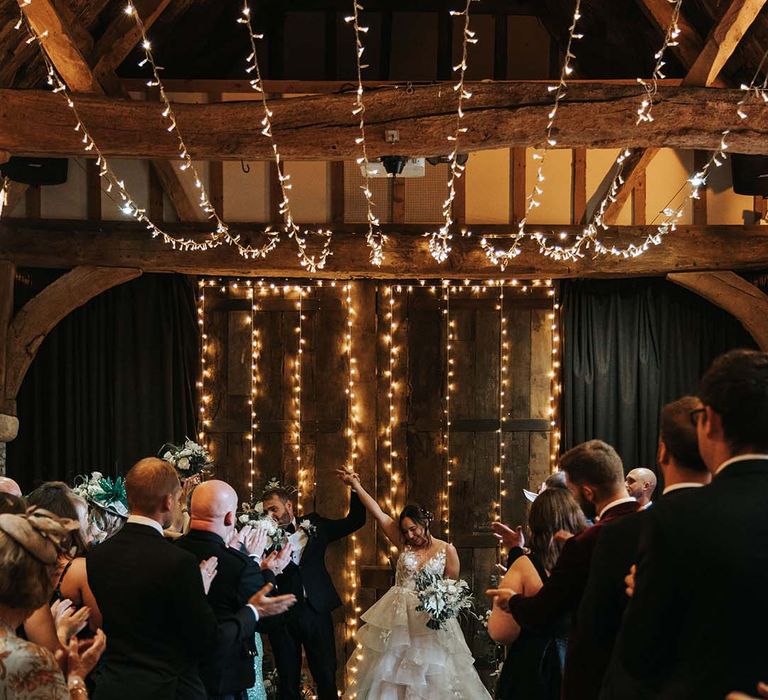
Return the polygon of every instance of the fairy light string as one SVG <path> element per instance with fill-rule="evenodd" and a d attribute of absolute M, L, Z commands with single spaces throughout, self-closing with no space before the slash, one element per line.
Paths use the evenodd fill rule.
<path fill-rule="evenodd" d="M 346 23 L 351 24 L 354 30 L 357 85 L 352 113 L 358 120 L 359 135 L 354 141 L 360 148 L 360 154 L 356 159 L 357 166 L 362 166 L 363 174 L 363 185 L 360 186 L 366 202 L 366 217 L 368 228 L 366 235 L 366 240 L 370 250 L 369 259 L 374 266 L 380 266 L 384 259 L 383 247 L 388 238 L 380 229 L 380 220 L 374 213 L 375 205 L 372 192 L 366 138 L 364 92 L 362 74 L 363 70 L 370 67 L 362 62 L 365 47 L 361 37 L 369 31 L 369 27 L 360 24 L 360 14 L 364 9 L 363 5 L 357 0 L 352 0 L 352 14 L 344 18 Z"/>
<path fill-rule="evenodd" d="M 453 72 L 458 74 L 458 79 L 452 88 L 457 94 L 457 107 L 454 132 L 446 137 L 450 146 L 449 157 L 449 175 L 447 185 L 447 196 L 442 205 L 443 224 L 437 232 L 428 233 L 430 254 L 439 263 L 443 263 L 447 258 L 450 251 L 451 228 L 453 224 L 453 205 L 456 195 L 456 180 L 462 177 L 466 165 L 459 163 L 459 143 L 461 135 L 467 132 L 467 127 L 462 126 L 464 116 L 464 103 L 472 97 L 472 93 L 465 87 L 465 78 L 468 65 L 468 45 L 477 43 L 476 33 L 470 28 L 470 10 L 472 3 L 480 0 L 466 0 L 464 10 L 450 10 L 450 17 L 459 16 L 463 17 L 462 43 L 462 52 L 460 62 L 452 67 Z M 468 235 L 465 231 L 461 235 Z"/>
<path fill-rule="evenodd" d="M 306 495 L 305 470 L 302 461 L 302 420 L 301 405 L 303 353 L 305 341 L 303 335 L 303 323 L 304 319 L 303 306 L 304 289 L 298 285 L 295 290 L 298 295 L 298 300 L 294 303 L 298 314 L 296 330 L 297 335 L 296 352 L 294 363 L 292 397 L 294 420 L 294 446 L 296 461 L 298 491 L 297 496 L 297 509 L 300 515 L 303 509 L 302 500 Z"/>
<path fill-rule="evenodd" d="M 251 348 L 250 397 L 249 401 L 250 413 L 250 430 L 249 483 L 250 502 L 253 502 L 256 458 L 257 449 L 256 444 L 256 436 L 259 428 L 256 404 L 259 393 L 261 382 L 260 363 L 261 359 L 262 345 L 260 332 L 256 324 L 256 317 L 260 309 L 260 305 L 255 296 L 251 280 L 247 280 L 248 292 L 248 297 L 251 302 Z"/>

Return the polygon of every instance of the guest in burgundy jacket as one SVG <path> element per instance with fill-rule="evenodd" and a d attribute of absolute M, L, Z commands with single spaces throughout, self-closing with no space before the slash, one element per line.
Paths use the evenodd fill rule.
<path fill-rule="evenodd" d="M 524 597 L 509 589 L 489 591 L 490 595 L 497 596 L 499 604 L 513 615 L 521 627 L 544 632 L 565 613 L 576 613 L 589 576 L 592 555 L 603 528 L 606 524 L 637 511 L 639 507 L 636 501 L 627 495 L 622 462 L 615 450 L 609 445 L 597 439 L 577 445 L 562 456 L 560 465 L 566 474 L 568 487 L 588 517 L 595 517 L 596 524 L 570 539 L 566 544 L 548 580 L 535 596 Z M 581 637 L 576 623 L 571 629 L 564 673 L 563 700 L 591 700 L 595 686 L 599 692 L 600 681 L 591 677 L 591 639 Z"/>

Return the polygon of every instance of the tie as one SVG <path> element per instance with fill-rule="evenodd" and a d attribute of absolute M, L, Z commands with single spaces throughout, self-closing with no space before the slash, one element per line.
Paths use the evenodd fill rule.
<path fill-rule="evenodd" d="M 290 534 L 294 534 L 296 532 L 296 528 L 294 523 L 290 523 L 285 529 L 286 533 Z"/>

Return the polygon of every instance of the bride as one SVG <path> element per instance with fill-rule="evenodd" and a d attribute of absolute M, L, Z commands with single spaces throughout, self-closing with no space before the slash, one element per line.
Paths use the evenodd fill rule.
<path fill-rule="evenodd" d="M 337 473 L 343 482 L 352 487 L 388 538 L 400 551 L 397 563 L 395 585 L 376 603 L 361 616 L 366 624 L 357 631 L 357 649 L 347 665 L 348 688 L 344 697 L 350 700 L 482 700 L 491 698 L 474 667 L 474 661 L 457 620 L 452 618 L 439 630 L 427 628 L 428 614 L 416 611 L 419 602 L 415 590 L 415 577 L 423 569 L 455 580 L 459 574 L 459 559 L 455 546 L 432 537 L 428 529 L 433 517 L 417 505 L 405 506 L 397 522 L 385 513 L 374 499 L 362 487 L 357 474 L 341 469 Z"/>

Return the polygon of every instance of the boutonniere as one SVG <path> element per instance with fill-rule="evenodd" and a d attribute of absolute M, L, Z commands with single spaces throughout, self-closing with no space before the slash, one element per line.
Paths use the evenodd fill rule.
<path fill-rule="evenodd" d="M 316 535 L 317 531 L 316 525 L 312 524 L 308 519 L 304 519 L 298 524 L 298 529 L 303 530 L 307 535 L 309 539 Z"/>

